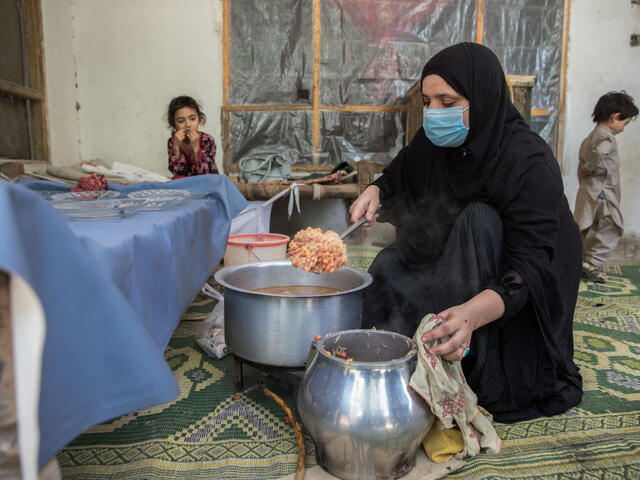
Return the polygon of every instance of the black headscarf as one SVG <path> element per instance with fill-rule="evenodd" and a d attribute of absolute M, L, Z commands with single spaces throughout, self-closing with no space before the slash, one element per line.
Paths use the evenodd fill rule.
<path fill-rule="evenodd" d="M 514 130 L 518 125 L 528 129 L 510 99 L 510 94 L 500 62 L 491 50 L 481 45 L 472 43 L 462 43 L 444 49 L 431 58 L 422 71 L 421 82 L 427 75 L 436 74 L 443 78 L 451 87 L 470 102 L 470 128 L 467 140 L 463 146 L 466 155 L 463 161 L 456 161 L 460 153 L 454 149 L 444 149 L 450 160 L 447 165 L 446 171 L 448 182 L 456 196 L 470 200 L 487 200 L 489 181 L 504 167 L 505 161 L 500 158 L 511 138 Z"/>
<path fill-rule="evenodd" d="M 454 148 L 437 147 L 428 140 L 423 129 L 419 130 L 410 144 L 402 150 L 375 184 L 380 187 L 383 212 L 397 227 L 398 242 L 410 267 L 428 264 L 439 258 L 452 226 L 459 213 L 470 200 L 491 203 L 501 216 L 504 232 L 503 265 L 521 275 L 528 288 L 548 351 L 556 363 L 566 363 L 556 344 L 566 341 L 554 332 L 552 318 L 563 315 L 564 303 L 553 263 L 559 243 L 560 217 L 572 221 L 563 190 L 561 174 L 556 160 L 545 142 L 531 130 L 512 104 L 503 70 L 498 59 L 490 49 L 476 43 L 462 43 L 444 49 L 431 58 L 423 69 L 422 78 L 430 74 L 438 74 L 455 90 L 470 101 L 469 133 L 464 145 Z M 570 245 L 572 255 L 580 251 L 580 246 Z"/>
<path fill-rule="evenodd" d="M 398 236 L 412 259 L 420 258 L 430 262 L 440 255 L 451 227 L 461 209 L 470 201 L 482 201 L 494 204 L 498 209 L 518 194 L 520 187 L 518 182 L 535 162 L 542 160 L 557 169 L 556 162 L 546 143 L 536 134 L 531 131 L 510 100 L 509 90 L 499 60 L 491 50 L 479 44 L 465 42 L 444 49 L 431 58 L 422 71 L 422 80 L 429 74 L 438 74 L 455 90 L 470 101 L 470 130 L 463 146 L 452 148 L 437 147 L 428 140 L 422 127 L 416 134 L 412 141 L 384 171 L 384 176 L 376 183 L 382 190 L 383 217 L 398 226 Z"/>

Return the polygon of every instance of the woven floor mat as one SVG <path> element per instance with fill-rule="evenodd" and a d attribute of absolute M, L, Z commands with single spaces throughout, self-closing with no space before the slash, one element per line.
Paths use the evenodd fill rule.
<path fill-rule="evenodd" d="M 201 321 L 215 304 L 209 298 L 198 296 L 174 333 L 165 355 L 178 380 L 181 392 L 176 401 L 147 410 L 136 412 L 91 428 L 59 453 L 58 458 L 64 479 L 248 479 L 274 479 L 295 472 L 297 455 L 295 433 L 279 406 L 258 392 L 238 396 L 235 388 L 233 362 L 229 356 L 219 361 L 206 356 L 194 341 Z M 508 425 L 496 423 L 496 428 L 504 443 L 504 451 L 497 456 L 481 455 L 468 461 L 465 467 L 447 478 L 454 479 L 545 479 L 640 478 L 640 267 L 631 265 L 608 265 L 605 270 L 610 280 L 605 284 L 582 282 L 575 316 L 575 357 L 584 379 L 584 399 L 577 407 L 561 415 Z M 366 269 L 378 249 L 364 247 L 349 252 L 351 265 Z M 276 383 L 272 389 L 293 409 L 295 404 L 292 388 Z M 313 442 L 306 436 L 307 467 L 315 465 Z M 250 385 L 253 379 L 245 377 L 245 385 Z"/>

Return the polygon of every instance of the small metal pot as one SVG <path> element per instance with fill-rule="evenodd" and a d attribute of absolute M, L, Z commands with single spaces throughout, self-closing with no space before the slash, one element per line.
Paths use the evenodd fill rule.
<path fill-rule="evenodd" d="M 387 331 L 365 330 L 353 330 L 331 334 L 316 343 L 317 352 L 307 369 L 297 393 L 297 408 L 303 423 L 316 444 L 316 459 L 323 468 L 333 475 L 344 480 L 375 479 L 395 479 L 405 475 L 415 466 L 415 455 L 424 435 L 434 419 L 425 402 L 408 385 L 417 361 L 416 344 L 408 337 Z M 335 356 L 341 351 L 347 358 Z"/>
<path fill-rule="evenodd" d="M 277 367 L 302 367 L 306 363 L 314 336 L 361 327 L 363 290 L 373 281 L 368 272 L 345 266 L 334 272 L 319 274 L 307 272 L 291 266 L 290 261 L 267 261 L 235 265 L 221 269 L 215 275 L 216 281 L 224 287 L 225 339 L 227 345 L 235 355 L 249 361 Z M 318 286 L 337 288 L 341 291 L 335 293 L 307 295 L 290 295 L 256 292 L 252 290 L 259 288 L 291 285 Z"/>

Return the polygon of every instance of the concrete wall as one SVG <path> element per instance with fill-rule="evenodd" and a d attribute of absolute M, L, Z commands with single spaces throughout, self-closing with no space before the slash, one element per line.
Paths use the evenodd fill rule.
<path fill-rule="evenodd" d="M 42 5 L 45 52 L 45 75 L 46 81 L 48 117 L 52 163 L 57 166 L 70 165 L 80 161 L 79 124 L 75 105 L 78 100 L 76 84 L 75 46 L 74 31 L 74 17 L 71 0 L 43 0 Z"/>
<path fill-rule="evenodd" d="M 581 142 L 594 126 L 590 116 L 599 97 L 610 90 L 626 90 L 640 106 L 640 47 L 630 47 L 630 34 L 640 32 L 640 6 L 632 5 L 630 0 L 572 0 L 570 20 L 564 141 L 562 150 L 563 170 L 567 196 L 573 206 L 578 185 L 577 178 L 578 151 Z M 640 120 L 634 120 L 626 127 L 624 132 L 616 137 L 621 160 L 622 213 L 625 220 L 625 233 L 640 232 L 640 132 Z"/>
<path fill-rule="evenodd" d="M 203 130 L 212 135 L 220 145 L 220 109 L 222 102 L 222 55 L 221 44 L 222 10 L 221 0 L 192 0 L 181 2 L 170 0 L 43 0 L 43 8 L 49 96 L 51 100 L 49 107 L 52 129 L 52 156 L 54 165 L 66 165 L 98 158 L 110 164 L 114 161 L 127 162 L 168 176 L 166 142 L 170 134 L 165 118 L 167 105 L 172 97 L 183 94 L 190 95 L 200 101 L 209 120 Z M 70 107 L 75 111 L 76 132 L 71 128 Z"/>

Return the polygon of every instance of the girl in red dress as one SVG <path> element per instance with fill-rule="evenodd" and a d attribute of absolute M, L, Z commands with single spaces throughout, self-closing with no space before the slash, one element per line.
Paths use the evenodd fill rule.
<path fill-rule="evenodd" d="M 169 125 L 173 133 L 168 142 L 169 169 L 175 178 L 205 174 L 218 174 L 218 169 L 215 161 L 216 145 L 213 137 L 199 130 L 200 125 L 206 124 L 206 117 L 197 101 L 188 96 L 178 96 L 170 101 L 167 116 Z"/>

